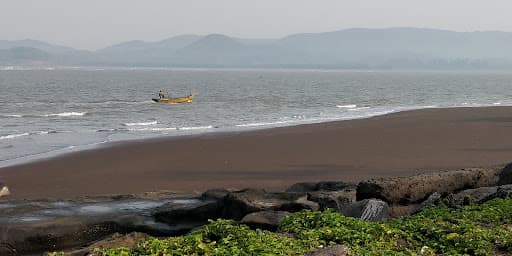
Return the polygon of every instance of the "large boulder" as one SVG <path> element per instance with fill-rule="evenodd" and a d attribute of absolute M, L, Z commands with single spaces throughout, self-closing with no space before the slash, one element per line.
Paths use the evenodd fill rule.
<path fill-rule="evenodd" d="M 4 255 L 23 255 L 40 253 L 46 251 L 52 251 L 81 246 L 85 245 L 93 241 L 100 240 L 111 234 L 124 231 L 121 226 L 113 221 L 105 221 L 92 218 L 88 219 L 71 217 L 69 218 L 63 218 L 42 222 L 35 224 L 29 222 L 13 224 L 0 228 L 3 237 L 0 240 L 0 252 Z"/>
<path fill-rule="evenodd" d="M 339 191 L 347 189 L 355 189 L 357 184 L 343 182 L 341 181 L 322 181 L 320 182 L 303 182 L 294 184 L 287 189 L 286 192 L 292 192 L 301 193 L 317 191 Z"/>
<path fill-rule="evenodd" d="M 374 221 L 383 221 L 389 219 L 389 207 L 387 203 L 381 200 L 377 199 L 367 199 L 360 201 L 358 201 L 347 206 L 342 209 L 342 213 L 346 216 L 352 217 L 359 218 L 363 220 Z"/>
<path fill-rule="evenodd" d="M 329 208 L 337 211 L 341 211 L 345 206 L 350 204 L 356 201 L 356 189 L 347 189 L 340 191 L 322 191 L 312 192 L 308 193 L 308 200 L 319 203 L 320 210 L 325 210 Z"/>
<path fill-rule="evenodd" d="M 247 189 L 241 191 L 229 193 L 224 200 L 224 207 L 222 216 L 225 218 L 229 218 L 239 220 L 246 215 L 253 212 L 270 210 L 296 212 L 303 209 L 318 210 L 318 204 L 314 202 L 307 200 L 307 195 L 302 193 L 273 193 L 258 189 Z"/>
<path fill-rule="evenodd" d="M 262 211 L 258 212 L 255 212 L 248 214 L 241 219 L 240 224 L 244 224 L 254 229 L 258 228 L 271 231 L 275 231 L 285 216 L 291 215 L 291 213 L 284 211 Z"/>
<path fill-rule="evenodd" d="M 365 181 L 359 183 L 357 189 L 357 200 L 376 198 L 383 200 L 391 204 L 400 204 L 405 205 L 419 203 L 435 192 L 444 193 L 452 193 L 467 189 L 490 186 L 495 186 L 499 180 L 499 176 L 502 170 L 501 168 L 475 168 L 471 169 L 466 169 L 417 175 L 408 177 L 390 178 L 373 179 Z"/>

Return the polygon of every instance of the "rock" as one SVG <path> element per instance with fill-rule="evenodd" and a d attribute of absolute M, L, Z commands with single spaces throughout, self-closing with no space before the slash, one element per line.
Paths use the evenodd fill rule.
<path fill-rule="evenodd" d="M 428 207 L 432 206 L 436 204 L 440 201 L 442 196 L 440 193 L 436 192 L 434 192 L 424 201 L 413 210 L 412 213 L 413 214 L 417 213 Z"/>
<path fill-rule="evenodd" d="M 136 231 L 155 236 L 170 236 L 183 234 L 198 226 L 196 223 L 187 222 L 174 224 L 168 224 L 156 221 L 152 216 L 153 210 L 167 202 L 173 202 L 179 205 L 199 203 L 197 199 L 176 200 L 172 198 L 162 199 L 160 201 L 128 197 L 102 197 L 97 199 L 89 198 L 84 200 L 64 201 L 41 200 L 35 201 L 0 201 L 0 255 L 40 255 L 45 251 L 56 251 L 86 246 L 92 242 L 100 240 L 117 232 L 123 234 Z"/>
<path fill-rule="evenodd" d="M 230 193 L 224 198 L 224 208 L 222 216 L 225 218 L 229 218 L 239 220 L 246 215 L 253 212 L 270 210 L 296 212 L 303 209 L 318 210 L 318 204 L 307 200 L 306 194 L 298 193 L 271 193 L 258 189 L 248 189 Z"/>
<path fill-rule="evenodd" d="M 303 193 L 317 191 L 339 191 L 347 189 L 351 189 L 356 187 L 356 185 L 351 183 L 347 183 L 339 181 L 324 181 L 320 182 L 316 182 L 318 183 L 311 182 L 307 182 L 297 183 L 289 187 L 286 191 L 287 192 L 292 192 Z"/>
<path fill-rule="evenodd" d="M 391 204 L 396 204 L 407 205 L 421 202 L 434 192 L 445 193 L 451 193 L 467 189 L 490 186 L 494 186 L 498 180 L 501 172 L 501 168 L 491 168 L 487 169 L 479 168 L 473 169 L 465 169 L 454 171 L 450 171 L 417 175 L 408 177 L 373 179 L 359 183 L 357 189 L 357 200 L 376 198 L 383 200 Z"/>
<path fill-rule="evenodd" d="M 200 199 L 205 200 L 223 200 L 231 191 L 230 191 L 226 189 L 210 189 L 201 194 L 201 195 Z"/>
<path fill-rule="evenodd" d="M 389 215 L 389 207 L 387 203 L 381 200 L 377 199 L 366 199 L 364 200 L 355 202 L 349 205 L 342 209 L 342 213 L 346 216 L 352 217 L 359 218 L 363 220 L 374 221 L 383 221 L 388 219 Z"/>
<path fill-rule="evenodd" d="M 215 219 L 220 217 L 222 212 L 222 208 L 219 201 L 213 200 L 209 200 L 205 201 L 201 201 L 197 203 L 193 204 L 182 204 L 168 203 L 154 209 L 153 215 L 157 221 L 169 224 L 173 224 L 196 223 L 196 225 L 201 225 L 207 223 L 208 219 Z"/>
<path fill-rule="evenodd" d="M 84 248 L 67 252 L 65 252 L 65 255 L 73 256 L 94 255 L 93 251 L 97 248 L 103 249 L 123 247 L 129 248 L 133 248 L 141 241 L 150 237 L 147 234 L 138 232 L 133 232 L 128 234 L 124 234 L 116 233 L 110 236 L 103 240 L 95 242 L 88 246 Z"/>
<path fill-rule="evenodd" d="M 4 248 L 9 248 L 17 255 L 34 254 L 46 251 L 52 251 L 81 246 L 88 244 L 89 242 L 102 239 L 108 235 L 117 232 L 121 232 L 122 228 L 114 222 L 109 221 L 105 222 L 93 219 L 88 219 L 69 217 L 71 218 L 62 218 L 55 220 L 40 222 L 36 224 L 29 223 L 18 223 L 10 225 L 4 229 L 2 227 L 2 233 L 3 237 L 0 241 Z M 1 254 L 4 255 L 11 255 L 9 254 Z"/>
<path fill-rule="evenodd" d="M 291 215 L 291 213 L 284 211 L 259 211 L 261 212 L 256 212 L 248 214 L 241 219 L 240 224 L 245 224 L 254 229 L 258 228 L 271 231 L 276 231 L 280 223 L 285 216 Z"/>
<path fill-rule="evenodd" d="M 306 254 L 304 255 L 309 256 L 344 256 L 349 254 L 349 249 L 341 245 L 333 245 L 335 246 L 330 246 L 322 248 L 319 248 L 313 251 Z"/>
<path fill-rule="evenodd" d="M 313 182 L 300 182 L 302 183 L 298 183 L 294 184 L 287 189 L 286 188 L 286 192 L 291 192 L 304 193 L 308 192 L 317 191 L 317 183 Z"/>
<path fill-rule="evenodd" d="M 499 175 L 499 180 L 497 183 L 497 185 L 501 185 L 512 184 L 512 163 L 508 163 L 503 169 Z"/>
<path fill-rule="evenodd" d="M 10 195 L 10 192 L 7 186 L 1 186 L 0 184 L 1 189 L 0 190 L 0 197 L 2 197 Z"/>
<path fill-rule="evenodd" d="M 504 199 L 511 198 L 512 198 L 512 186 L 510 185 L 504 185 L 506 186 L 501 186 L 497 188 L 496 192 L 492 194 L 485 197 L 478 202 L 480 203 L 484 203 L 491 200 L 498 198 Z"/>
<path fill-rule="evenodd" d="M 339 181 L 322 181 L 324 182 L 319 182 L 317 185 L 317 191 L 338 191 L 350 189 L 354 189 L 358 186 L 355 184 L 351 183 L 347 183 Z"/>
<path fill-rule="evenodd" d="M 488 200 L 487 198 L 491 198 L 491 195 L 497 193 L 499 189 L 512 189 L 512 185 L 511 184 L 507 185 L 490 187 L 480 187 L 480 188 L 464 190 L 454 194 L 450 194 L 446 196 L 445 201 L 448 206 L 454 208 L 461 208 L 466 205 L 477 204 L 484 202 Z"/>
<path fill-rule="evenodd" d="M 326 192 L 322 191 L 312 192 L 308 193 L 308 200 L 319 203 L 320 210 L 326 210 L 328 207 L 334 210 L 339 211 L 345 206 L 356 201 L 356 193 L 355 189 L 349 190 L 351 189 L 347 189 L 342 191 L 332 191 Z"/>

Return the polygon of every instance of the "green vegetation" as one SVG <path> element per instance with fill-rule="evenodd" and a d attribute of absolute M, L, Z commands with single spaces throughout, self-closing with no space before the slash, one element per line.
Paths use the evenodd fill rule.
<path fill-rule="evenodd" d="M 284 219 L 277 233 L 250 229 L 244 225 L 235 225 L 232 221 L 224 220 L 214 221 L 198 230 L 184 236 L 161 239 L 153 238 L 142 242 L 134 248 L 97 249 L 96 253 L 107 256 L 128 255 L 301 255 L 318 247 L 336 244 L 342 244 L 349 248 L 352 255 L 494 255 L 498 253 L 512 253 L 512 200 L 497 199 L 481 205 L 468 206 L 460 210 L 452 209 L 442 205 L 425 209 L 419 214 L 382 223 L 370 222 L 343 216 L 330 210 L 322 212 L 302 211 Z"/>

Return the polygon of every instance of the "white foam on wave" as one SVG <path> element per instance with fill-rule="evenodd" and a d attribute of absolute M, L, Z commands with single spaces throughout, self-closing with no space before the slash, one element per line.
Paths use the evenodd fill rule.
<path fill-rule="evenodd" d="M 4 114 L 6 115 L 2 115 L 0 116 L 6 117 L 19 118 L 23 117 L 23 115 L 15 114 Z"/>
<path fill-rule="evenodd" d="M 502 105 L 502 103 L 500 102 L 494 102 L 493 105 Z"/>
<path fill-rule="evenodd" d="M 21 133 L 19 134 L 13 134 L 2 136 L 0 136 L 0 140 L 5 139 L 11 139 L 19 137 L 26 136 L 30 135 L 30 133 Z"/>
<path fill-rule="evenodd" d="M 240 124 L 236 125 L 236 127 L 250 127 L 265 126 L 276 125 L 290 123 L 290 121 L 277 121 L 275 122 L 260 122 L 256 123 Z"/>
<path fill-rule="evenodd" d="M 30 134 L 42 135 L 51 134 L 58 133 L 58 131 L 50 130 L 48 131 L 39 131 L 31 133 Z"/>
<path fill-rule="evenodd" d="M 130 128 L 127 130 L 132 131 L 162 131 L 177 130 L 177 128 L 175 127 L 147 127 L 143 128 Z"/>
<path fill-rule="evenodd" d="M 147 122 L 142 122 L 126 123 L 123 125 L 127 126 L 148 126 L 155 125 L 159 122 L 155 121 L 149 121 Z"/>
<path fill-rule="evenodd" d="M 195 130 L 210 129 L 214 127 L 211 125 L 207 126 L 203 126 L 193 127 L 179 127 L 178 130 Z"/>
<path fill-rule="evenodd" d="M 58 131 L 50 130 L 46 130 L 48 131 L 37 131 L 21 133 L 17 134 L 13 134 L 2 136 L 0 136 L 0 139 L 11 139 L 25 136 L 34 135 L 44 135 L 58 133 Z"/>
<path fill-rule="evenodd" d="M 49 117 L 66 117 L 79 116 L 83 116 L 88 113 L 86 112 L 64 112 L 60 113 L 58 113 L 46 114 L 42 116 Z"/>
<path fill-rule="evenodd" d="M 335 106 L 338 108 L 351 109 L 358 107 L 357 106 L 356 104 L 355 104 L 350 104 L 346 105 L 339 105 Z"/>
<path fill-rule="evenodd" d="M 348 109 L 350 111 L 360 111 L 369 109 L 371 108 L 367 106 L 365 107 L 359 107 Z"/>

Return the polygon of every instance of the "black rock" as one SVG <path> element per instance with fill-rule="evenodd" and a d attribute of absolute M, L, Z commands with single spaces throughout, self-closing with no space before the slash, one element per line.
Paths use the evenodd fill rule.
<path fill-rule="evenodd" d="M 252 228 L 256 229 L 257 228 L 272 231 L 276 231 L 280 223 L 285 216 L 291 215 L 291 212 L 281 211 L 259 211 L 261 212 L 256 212 L 248 214 L 241 219 L 240 224 L 245 224 Z"/>
<path fill-rule="evenodd" d="M 224 207 L 222 216 L 225 218 L 229 218 L 239 220 L 246 215 L 253 212 L 270 210 L 296 212 L 303 209 L 318 210 L 318 204 L 307 200 L 306 194 L 298 193 L 272 193 L 257 189 L 248 189 L 230 193 L 224 198 Z"/>
<path fill-rule="evenodd" d="M 346 216 L 352 217 L 359 218 L 363 220 L 374 221 L 383 221 L 389 219 L 389 207 L 387 203 L 381 200 L 377 199 L 367 199 L 355 202 L 349 205 L 342 209 L 342 213 Z"/>

